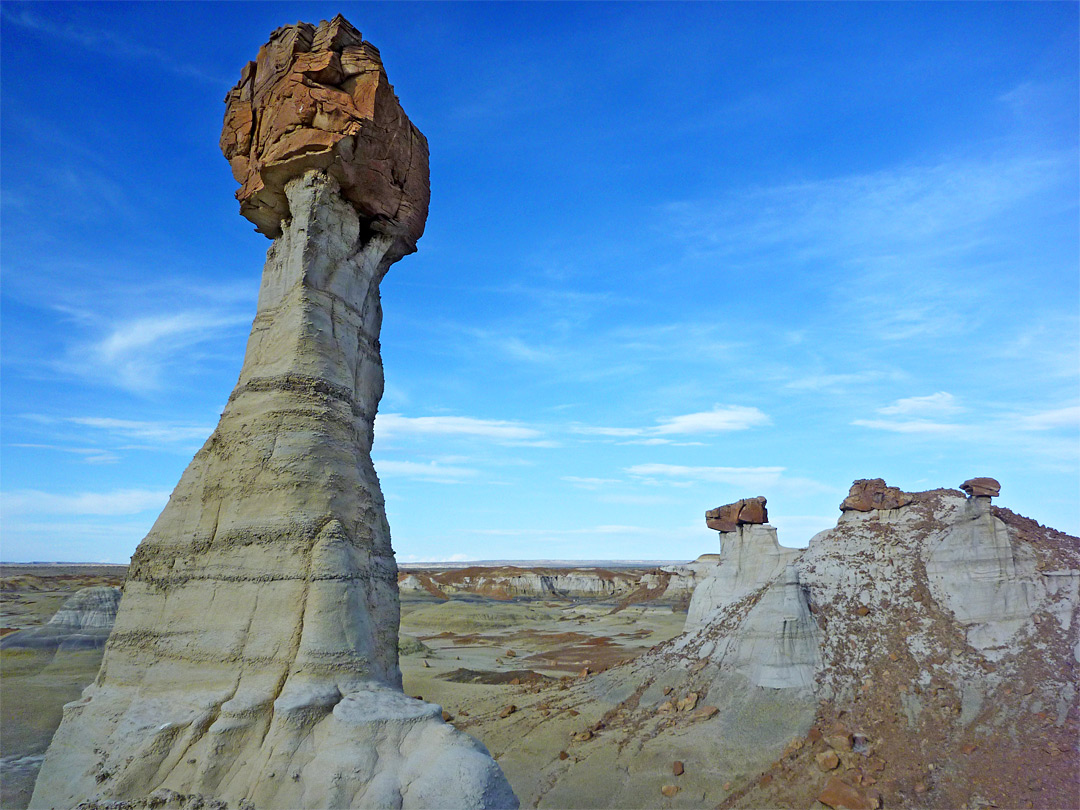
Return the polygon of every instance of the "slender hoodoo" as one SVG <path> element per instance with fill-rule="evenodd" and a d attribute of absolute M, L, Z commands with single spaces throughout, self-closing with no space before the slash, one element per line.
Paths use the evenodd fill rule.
<path fill-rule="evenodd" d="M 121 605 L 98 678 L 65 712 L 38 779 L 31 806 L 54 807 L 118 800 L 149 806 L 177 805 L 197 796 L 245 807 L 517 807 L 510 785 L 482 745 L 443 722 L 440 707 L 404 696 L 397 658 L 399 611 L 395 564 L 380 486 L 370 456 L 374 416 L 384 388 L 379 342 L 381 315 L 379 283 L 391 264 L 413 250 L 425 224 L 428 196 L 427 141 L 402 111 L 374 47 L 340 16 L 317 27 L 302 22 L 277 30 L 228 96 L 222 147 L 240 183 L 241 212 L 274 241 L 267 255 L 255 317 L 240 377 L 214 432 L 186 469 L 168 504 L 132 559 Z"/>

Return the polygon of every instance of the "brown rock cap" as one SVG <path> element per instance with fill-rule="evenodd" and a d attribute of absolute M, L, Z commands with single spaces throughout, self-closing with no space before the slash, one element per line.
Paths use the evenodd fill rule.
<path fill-rule="evenodd" d="M 226 109 L 220 146 L 241 189 L 236 193 L 243 215 L 255 224 L 258 231 L 274 239 L 282 234 L 281 222 L 291 217 L 284 189 L 286 182 L 312 169 L 326 170 L 340 185 L 342 192 L 371 230 L 396 236 L 401 255 L 415 251 L 415 243 L 423 233 L 429 202 L 428 146 L 426 139 L 404 113 L 383 68 L 379 51 L 339 14 L 317 26 L 302 22 L 275 30 L 256 58 L 243 69 L 239 83 L 225 96 Z"/>
<path fill-rule="evenodd" d="M 883 479 L 860 479 L 853 482 L 848 495 L 840 505 L 841 511 L 854 511 L 867 512 L 877 509 L 897 509 L 913 502 L 913 497 L 897 488 L 888 486 Z"/>
<path fill-rule="evenodd" d="M 754 498 L 744 499 L 709 510 L 705 514 L 707 527 L 722 532 L 734 532 L 739 525 L 756 524 L 765 524 L 768 520 L 765 497 L 759 496 Z"/>
<path fill-rule="evenodd" d="M 987 477 L 977 477 L 965 481 L 959 488 L 969 497 L 997 497 L 1000 493 L 1000 483 L 995 479 Z"/>

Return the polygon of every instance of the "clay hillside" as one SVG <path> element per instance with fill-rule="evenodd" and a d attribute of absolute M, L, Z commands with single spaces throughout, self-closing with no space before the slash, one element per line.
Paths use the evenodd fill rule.
<path fill-rule="evenodd" d="M 1080 541 L 990 503 L 996 489 L 968 482 L 969 495 L 950 489 L 905 494 L 878 479 L 855 482 L 836 528 L 817 534 L 806 549 L 783 548 L 763 509 L 740 520 L 745 503 L 719 510 L 723 514 L 719 563 L 695 590 L 685 632 L 623 666 L 554 686 L 523 688 L 515 712 L 484 736 L 525 805 L 544 807 L 827 807 L 856 809 L 884 807 L 1076 807 L 1078 798 L 1078 700 Z"/>

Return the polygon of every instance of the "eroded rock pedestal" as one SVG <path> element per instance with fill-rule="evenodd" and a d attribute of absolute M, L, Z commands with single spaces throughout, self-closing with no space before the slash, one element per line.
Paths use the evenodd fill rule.
<path fill-rule="evenodd" d="M 547 689 L 531 707 L 519 696 L 519 710 L 490 738 L 525 804 L 540 807 L 652 807 L 671 800 L 671 806 L 864 808 L 1075 807 L 1080 725 L 1080 541 L 991 504 L 998 489 L 993 479 L 969 480 L 970 498 L 953 488 L 909 493 L 878 480 L 856 481 L 836 526 L 816 535 L 804 549 L 782 547 L 770 524 L 725 520 L 717 560 L 694 592 L 684 632 L 627 663 Z M 545 725 L 562 724 L 567 758 L 542 767 Z M 745 501 L 707 512 L 711 520 L 742 513 Z"/>
<path fill-rule="evenodd" d="M 255 318 L 240 377 L 217 428 L 183 474 L 168 504 L 132 559 L 120 609 L 98 678 L 66 711 L 38 779 L 31 806 L 60 807 L 120 800 L 147 807 L 214 801 L 255 808 L 434 807 L 517 807 L 504 776 L 482 745 L 443 722 L 440 707 L 404 696 L 397 661 L 398 619 L 397 573 L 379 483 L 370 458 L 373 422 L 384 385 L 378 340 L 381 321 L 379 284 L 390 264 L 412 249 L 422 230 L 427 201 L 426 144 L 402 112 L 363 148 L 331 147 L 330 158 L 358 178 L 375 159 L 365 150 L 407 139 L 414 149 L 397 211 L 356 203 L 368 187 L 362 182 L 345 191 L 333 170 L 319 162 L 273 163 L 296 173 L 283 183 L 286 205 L 279 210 L 280 233 L 267 255 Z M 374 95 L 396 105 L 374 50 L 341 18 L 316 29 L 302 24 L 278 31 L 239 86 L 253 88 L 252 133 L 264 133 L 298 64 L 368 59 L 365 76 L 376 76 Z M 324 75 L 301 71 L 300 85 L 316 98 Z M 251 183 L 270 162 L 266 153 L 251 152 Z M 268 231 L 267 206 L 259 204 L 256 219 Z M 369 119 L 359 118 L 355 135 L 368 132 Z M 226 127 L 235 113 L 233 92 Z"/>

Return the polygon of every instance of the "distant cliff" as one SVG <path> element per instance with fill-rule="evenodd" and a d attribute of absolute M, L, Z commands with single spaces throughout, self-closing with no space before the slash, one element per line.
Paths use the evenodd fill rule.
<path fill-rule="evenodd" d="M 401 571 L 398 575 L 399 590 L 403 593 L 427 593 L 443 599 L 469 594 L 498 599 L 531 598 L 592 598 L 634 602 L 660 600 L 675 602 L 686 602 L 697 585 L 716 564 L 717 555 L 704 555 L 698 560 L 682 565 L 668 565 L 651 568 L 629 568 L 614 570 L 594 567 L 572 568 L 503 566 L 499 567 L 478 566 L 462 568 Z"/>

